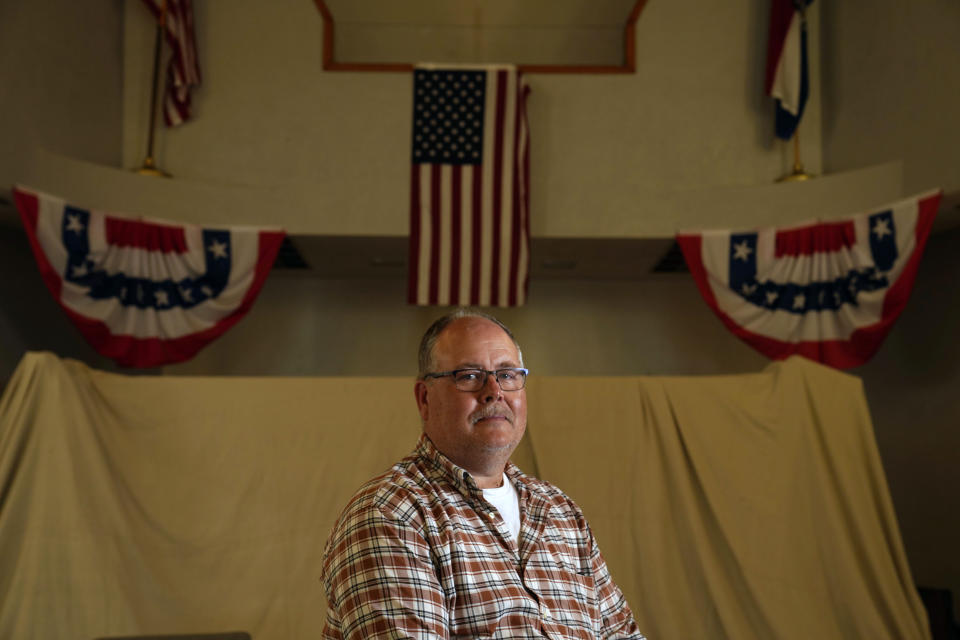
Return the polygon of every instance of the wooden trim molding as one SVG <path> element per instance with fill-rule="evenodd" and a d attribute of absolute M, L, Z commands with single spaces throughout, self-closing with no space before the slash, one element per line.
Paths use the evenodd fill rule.
<path fill-rule="evenodd" d="M 563 65 L 541 64 L 518 64 L 518 69 L 525 73 L 600 74 L 631 74 L 635 72 L 635 53 L 636 24 L 647 0 L 636 0 L 624 26 L 624 59 L 622 65 Z M 323 19 L 323 69 L 327 71 L 380 72 L 410 72 L 413 68 L 415 63 L 386 63 L 340 62 L 335 59 L 335 20 L 324 0 L 313 0 Z"/>

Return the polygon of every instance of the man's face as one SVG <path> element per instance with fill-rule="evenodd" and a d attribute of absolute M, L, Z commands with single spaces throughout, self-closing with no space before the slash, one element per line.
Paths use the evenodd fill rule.
<path fill-rule="evenodd" d="M 468 392 L 457 390 L 451 377 L 447 377 L 418 381 L 415 390 L 425 432 L 438 449 L 458 465 L 475 474 L 496 473 L 498 479 L 503 465 L 521 440 L 526 426 L 526 390 L 502 391 L 493 375 L 489 375 L 480 391 Z M 483 318 L 467 317 L 455 321 L 445 328 L 436 341 L 433 352 L 434 372 L 442 372 L 466 368 L 491 370 L 521 366 L 518 350 L 509 336 L 497 325 Z"/>

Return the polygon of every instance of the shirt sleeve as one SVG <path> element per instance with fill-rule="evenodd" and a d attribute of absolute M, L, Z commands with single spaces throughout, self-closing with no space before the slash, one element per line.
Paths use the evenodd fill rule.
<path fill-rule="evenodd" d="M 641 634 L 636 624 L 631 610 L 625 598 L 619 588 L 614 582 L 596 541 L 589 527 L 591 544 L 591 560 L 602 621 L 602 638 L 609 640 L 645 640 L 645 636 Z"/>
<path fill-rule="evenodd" d="M 414 523 L 388 516 L 376 505 L 368 504 L 354 509 L 340 524 L 328 542 L 324 560 L 323 577 L 328 604 L 326 637 L 350 640 L 418 638 L 435 640 L 448 638 L 448 615 L 443 591 L 436 576 L 428 545 Z"/>

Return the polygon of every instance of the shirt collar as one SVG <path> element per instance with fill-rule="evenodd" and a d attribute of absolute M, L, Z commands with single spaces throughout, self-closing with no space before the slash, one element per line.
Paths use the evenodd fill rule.
<path fill-rule="evenodd" d="M 415 454 L 429 462 L 434 470 L 449 482 L 462 494 L 466 497 L 474 497 L 482 495 L 482 491 L 471 474 L 466 470 L 452 462 L 449 458 L 439 451 L 427 435 L 422 432 L 415 450 Z M 516 465 L 508 461 L 505 470 L 508 479 L 516 484 L 525 484 L 526 476 Z"/>

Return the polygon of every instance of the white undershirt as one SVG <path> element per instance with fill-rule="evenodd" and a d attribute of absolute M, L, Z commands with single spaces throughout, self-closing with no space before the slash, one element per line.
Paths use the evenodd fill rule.
<path fill-rule="evenodd" d="M 496 488 L 482 489 L 484 498 L 499 511 L 514 541 L 518 541 L 520 526 L 519 500 L 517 491 L 504 473 L 501 486 Z"/>

